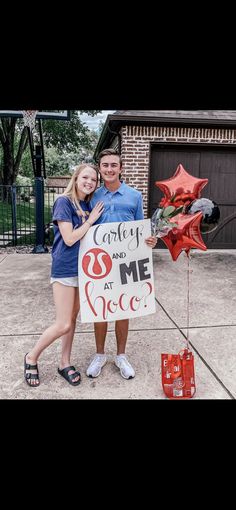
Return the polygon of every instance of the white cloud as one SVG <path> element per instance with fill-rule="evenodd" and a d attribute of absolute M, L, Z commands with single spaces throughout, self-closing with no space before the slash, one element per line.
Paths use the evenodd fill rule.
<path fill-rule="evenodd" d="M 115 112 L 115 110 L 103 110 L 102 112 L 95 116 L 94 117 L 90 116 L 87 114 L 80 115 L 80 118 L 82 122 L 86 124 L 89 128 L 89 129 L 94 130 L 98 129 L 99 125 L 101 121 L 104 122 L 106 121 L 107 115 L 111 114 Z"/>

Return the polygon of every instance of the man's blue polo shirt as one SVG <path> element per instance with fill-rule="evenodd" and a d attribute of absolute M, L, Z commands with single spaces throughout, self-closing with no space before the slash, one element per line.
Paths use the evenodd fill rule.
<path fill-rule="evenodd" d="M 142 195 L 139 191 L 129 186 L 122 181 L 120 187 L 114 192 L 109 191 L 104 185 L 97 189 L 94 194 L 90 203 L 92 209 L 98 201 L 104 201 L 104 211 L 100 217 L 96 222 L 96 224 L 113 222 L 123 222 L 137 220 L 142 220 L 144 217 Z"/>

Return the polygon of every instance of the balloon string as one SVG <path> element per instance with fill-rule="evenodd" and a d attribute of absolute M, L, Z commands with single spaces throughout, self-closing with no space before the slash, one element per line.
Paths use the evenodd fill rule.
<path fill-rule="evenodd" d="M 189 351 L 189 327 L 190 309 L 190 250 L 189 253 L 187 255 L 187 265 L 188 263 L 187 270 L 187 348 Z"/>

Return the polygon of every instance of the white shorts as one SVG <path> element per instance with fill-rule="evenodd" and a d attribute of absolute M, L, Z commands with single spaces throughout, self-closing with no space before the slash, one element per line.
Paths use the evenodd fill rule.
<path fill-rule="evenodd" d="M 76 287 L 80 287 L 79 286 L 78 276 L 73 276 L 75 277 L 57 278 L 51 277 L 50 282 L 52 285 L 54 282 L 58 282 L 66 286 Z"/>

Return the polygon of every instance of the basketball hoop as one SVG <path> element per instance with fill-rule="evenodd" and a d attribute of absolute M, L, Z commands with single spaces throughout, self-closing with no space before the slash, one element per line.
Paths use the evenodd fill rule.
<path fill-rule="evenodd" d="M 33 130 L 35 126 L 35 122 L 36 116 L 38 111 L 36 110 L 37 111 L 30 110 L 26 110 L 28 111 L 22 111 L 23 117 L 24 126 L 29 127 L 31 131 Z"/>

